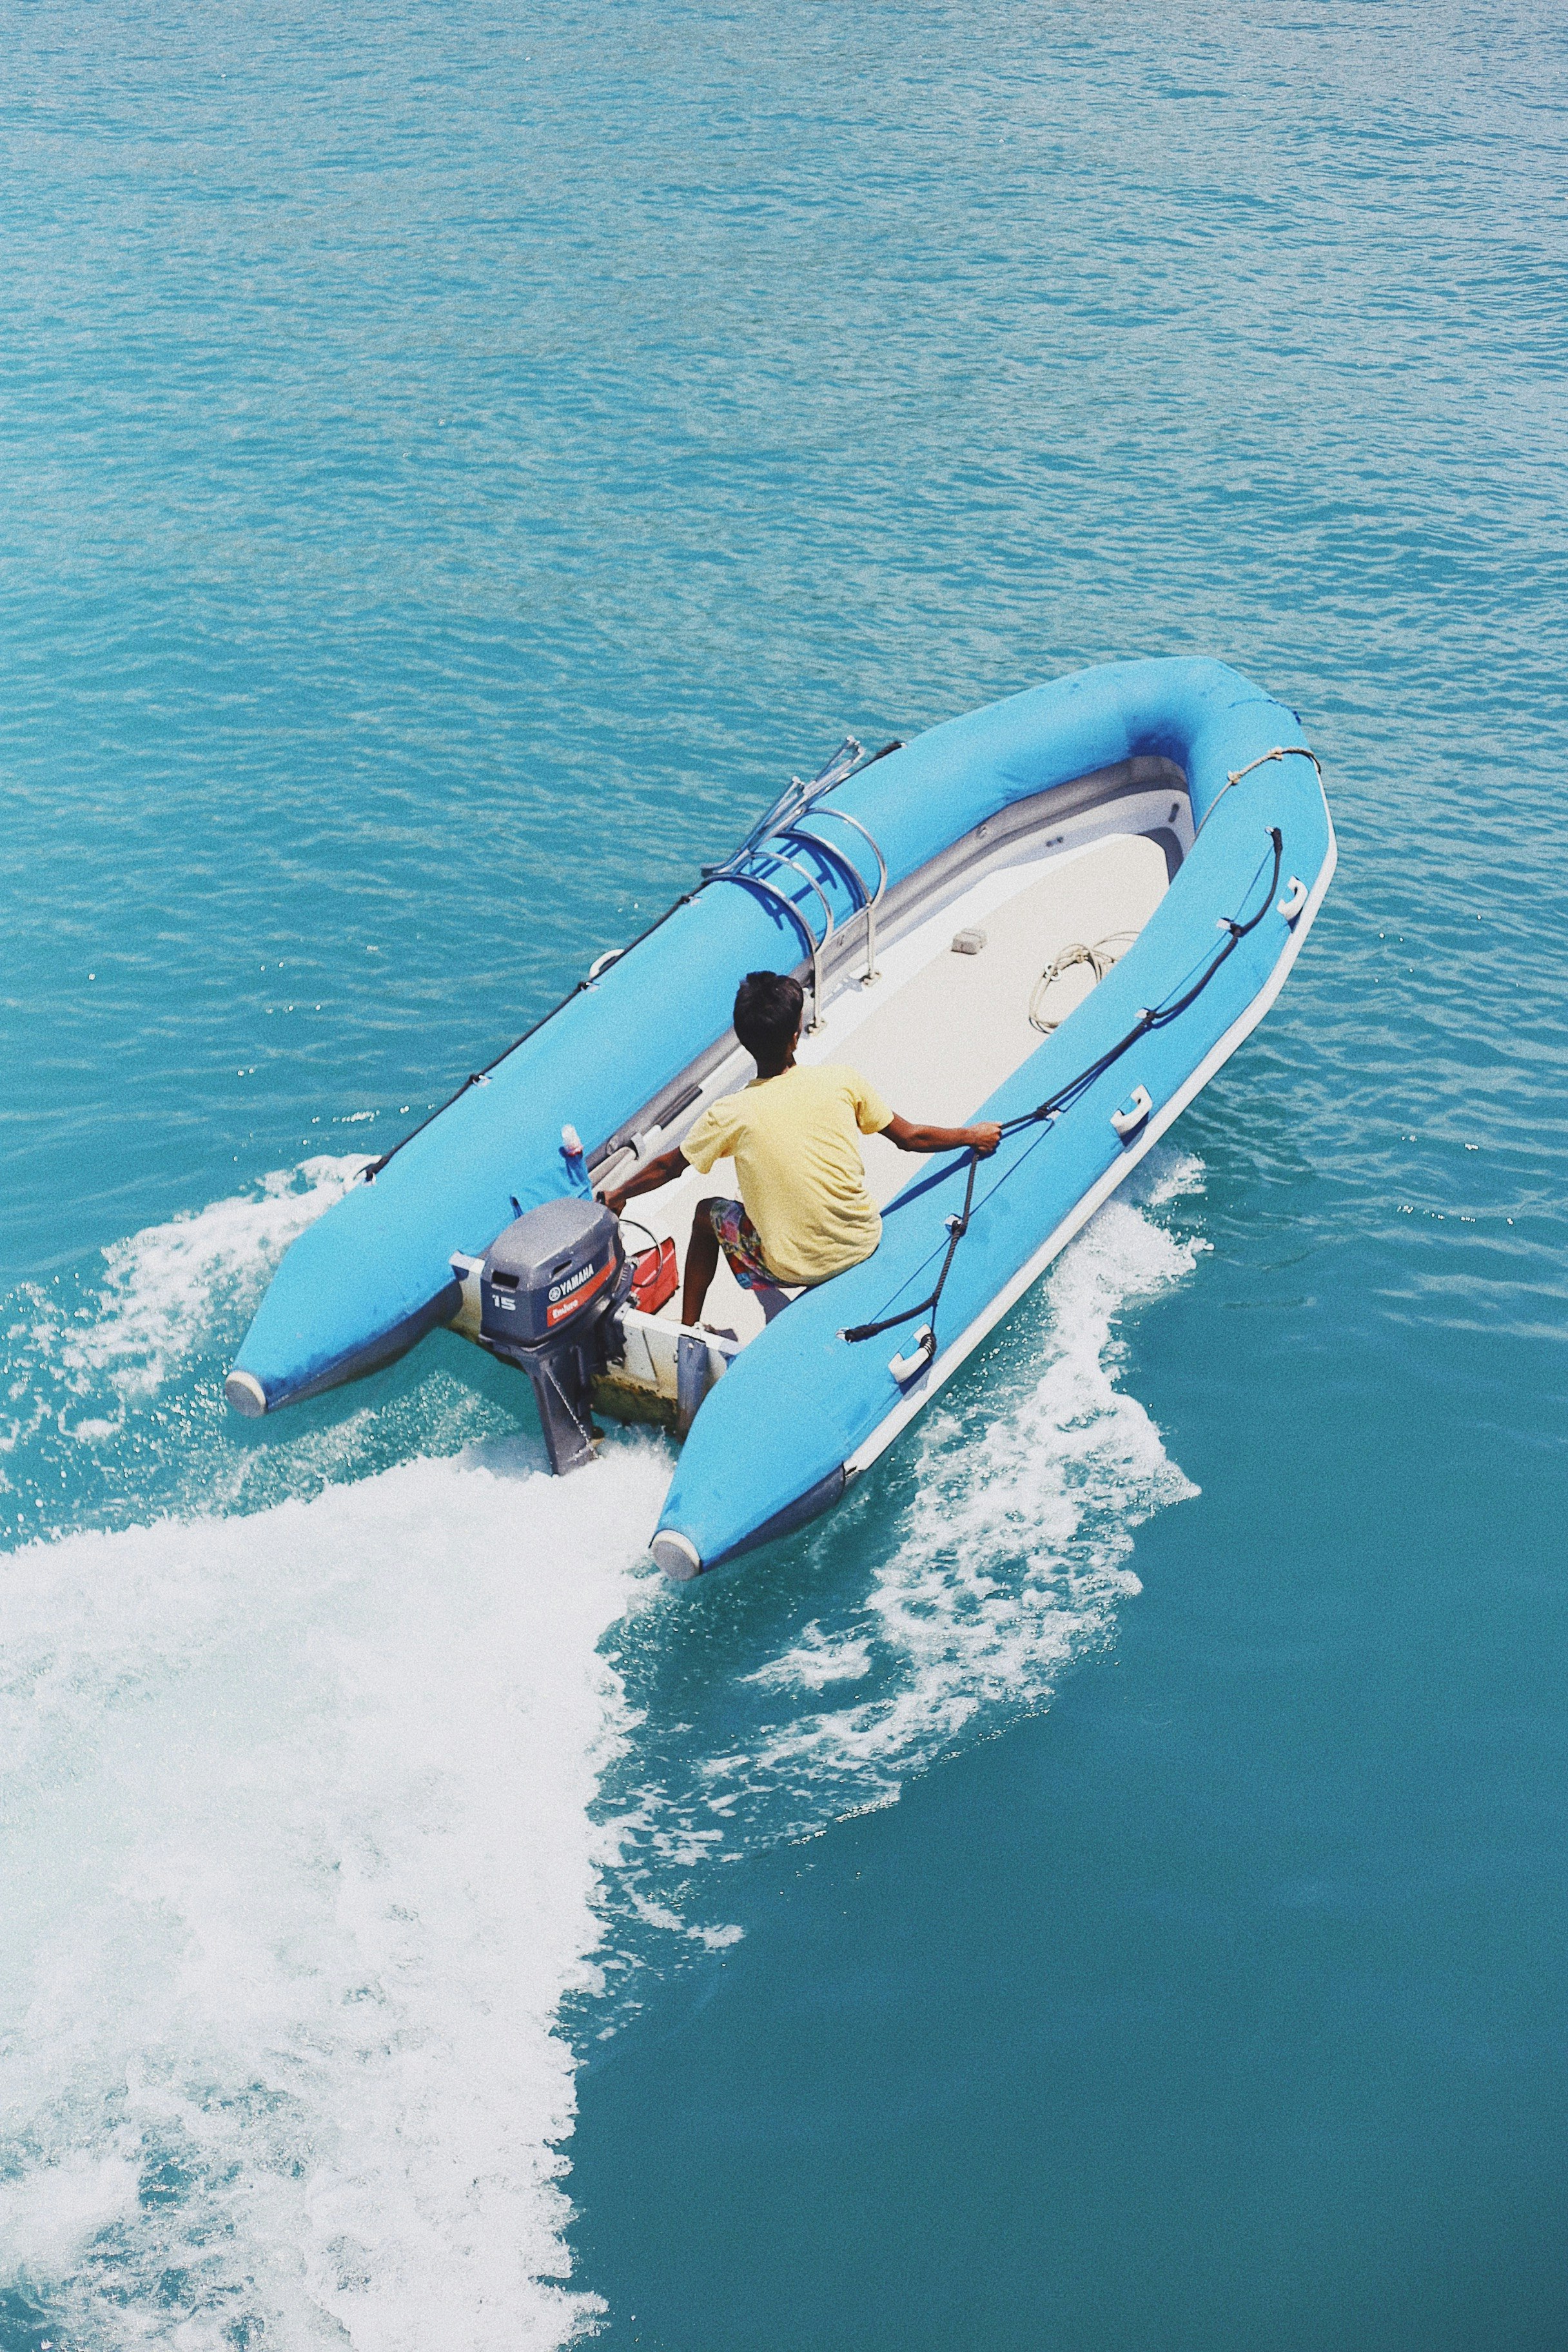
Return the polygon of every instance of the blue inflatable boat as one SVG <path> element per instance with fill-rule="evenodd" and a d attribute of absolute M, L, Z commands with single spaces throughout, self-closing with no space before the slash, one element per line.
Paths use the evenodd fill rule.
<path fill-rule="evenodd" d="M 868 755 L 851 740 L 810 782 L 796 780 L 735 851 L 631 947 L 601 959 L 558 1009 L 399 1145 L 291 1247 L 266 1296 L 226 1385 L 237 1411 L 258 1415 L 369 1372 L 447 1324 L 529 1376 L 553 1467 L 591 1460 L 598 1414 L 690 1425 L 652 1548 L 668 1574 L 686 1579 L 765 1541 L 829 1507 L 919 1412 L 1260 1020 L 1280 988 L 1331 879 L 1336 848 L 1317 764 L 1292 714 L 1222 664 L 1184 658 L 1105 665 L 1047 684 Z M 798 1295 L 744 1291 L 721 1268 L 700 1334 L 682 1334 L 673 1287 L 696 1194 L 736 1191 L 727 1166 L 636 1202 L 647 1223 L 615 1219 L 596 1198 L 683 1138 L 705 1107 L 753 1075 L 729 1024 L 736 985 L 752 969 L 795 971 L 807 994 L 800 1061 L 848 1062 L 904 1117 L 932 1124 L 1002 1123 L 1000 1149 L 910 1163 L 882 1136 L 866 1139 L 867 1182 L 884 1216 L 881 1244 L 852 1271 Z"/>

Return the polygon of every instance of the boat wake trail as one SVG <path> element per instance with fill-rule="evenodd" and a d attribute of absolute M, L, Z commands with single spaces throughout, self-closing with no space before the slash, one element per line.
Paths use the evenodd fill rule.
<path fill-rule="evenodd" d="M 1201 1189 L 1201 1162 L 1167 1148 L 1100 1212 L 984 1354 L 926 1415 L 919 1443 L 891 1455 L 851 1502 L 804 1540 L 785 1579 L 738 1572 L 715 1587 L 703 1619 L 650 1613 L 631 1628 L 622 1656 L 644 1729 L 611 1783 L 625 1798 L 623 1880 L 649 1916 L 689 1909 L 707 1864 L 820 1830 L 830 1819 L 896 1801 L 905 1781 L 973 1738 L 1047 1704 L 1066 1664 L 1110 1638 L 1119 1604 L 1141 1588 L 1129 1564 L 1135 1528 L 1157 1509 L 1195 1494 L 1142 1405 L 1120 1388 L 1120 1318 L 1183 1280 L 1205 1244 L 1173 1230 L 1162 1212 Z"/>
<path fill-rule="evenodd" d="M 574 2058 L 555 2020 L 565 1994 L 593 1991 L 605 1929 L 595 1894 L 617 1840 L 594 1815 L 598 1780 L 633 1733 L 634 1715 L 601 1639 L 658 1591 L 643 1549 L 669 1476 L 662 1447 L 627 1444 L 567 1485 L 544 1475 L 542 1449 L 509 1404 L 431 1360 L 402 1386 L 329 1400 L 258 1434 L 224 1415 L 222 1373 L 268 1274 L 297 1230 L 337 1198 L 359 1162 L 323 1160 L 110 1247 L 96 1271 L 14 1294 L 5 1325 L 10 1420 L 0 1452 L 14 1548 L 0 1559 L 0 2341 L 98 2347 L 352 2346 L 374 2352 L 563 2343 L 591 2319 L 595 2302 L 565 2284 L 561 2144 L 574 2119 Z"/>
<path fill-rule="evenodd" d="M 260 1268 L 274 1266 L 290 1242 L 347 1192 L 365 1160 L 355 1155 L 315 1157 L 291 1174 L 280 1171 L 264 1180 L 254 1194 L 226 1200 L 110 1245 L 104 1253 L 105 1273 L 96 1308 L 85 1308 L 60 1328 L 56 1360 L 67 1391 L 90 1394 L 96 1377 L 104 1376 L 122 1403 L 155 1393 L 188 1358 L 234 1293 L 249 1305 Z M 89 1423 L 71 1433 L 93 1437 L 103 1425 Z"/>
<path fill-rule="evenodd" d="M 599 1776 L 633 1728 L 622 1685 L 597 1645 L 647 1586 L 634 1569 L 668 1475 L 655 1449 L 627 1450 L 564 1487 L 542 1474 L 532 1443 L 451 1462 L 418 1462 L 250 1517 L 157 1525 L 30 1546 L 0 1565 L 0 1739 L 8 1761 L 0 1959 L 0 2042 L 5 2046 L 0 2219 L 6 2281 L 74 2344 L 406 2347 L 560 2343 L 590 2315 L 592 2300 L 562 2286 L 560 2144 L 573 2123 L 573 2055 L 553 2021 L 564 1993 L 591 1989 L 602 1927 L 595 1890 L 616 1840 L 590 1818 Z"/>
<path fill-rule="evenodd" d="M 1138 1518 L 1191 1491 L 1141 1407 L 1117 1386 L 1120 1315 L 1181 1279 L 1200 1245 L 1170 1231 L 1162 1206 L 1197 1187 L 1197 1163 L 1163 1153 L 1134 1199 L 1110 1203 L 925 1428 L 840 1511 L 758 1568 L 672 1594 L 645 1558 L 672 1463 L 662 1442 L 617 1438 L 589 1471 L 555 1482 L 492 1367 L 466 1381 L 435 1349 L 404 1381 L 251 1433 L 223 1421 L 222 1370 L 271 1262 L 353 1170 L 323 1165 L 119 1245 L 100 1280 L 12 1301 L 6 1502 L 29 1537 L 0 1559 L 0 2340 L 223 2352 L 238 2344 L 377 2352 L 563 2344 L 593 2326 L 598 2303 L 571 2281 L 563 2240 L 576 2036 L 588 2041 L 626 2021 L 647 1969 L 731 1940 L 716 1865 L 895 1796 L 912 1774 L 1014 1715 L 1045 1705 L 1065 1663 L 1110 1633 Z"/>
<path fill-rule="evenodd" d="M 269 1276 L 296 1235 L 340 1199 L 365 1162 L 358 1157 L 319 1157 L 266 1178 L 252 1193 L 220 1201 L 109 1245 L 97 1264 L 17 1288 L 0 1320 L 0 1546 L 75 1527 L 135 1526 L 160 1510 L 187 1515 L 257 1509 L 426 1453 L 454 1454 L 467 1443 L 515 1427 L 516 1416 L 428 1356 L 412 1366 L 406 1382 L 342 1391 L 259 1432 L 241 1430 L 224 1402 L 223 1377 Z"/>

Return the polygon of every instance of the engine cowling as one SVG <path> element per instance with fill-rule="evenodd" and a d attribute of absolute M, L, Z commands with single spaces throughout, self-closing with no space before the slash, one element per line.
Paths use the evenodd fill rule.
<path fill-rule="evenodd" d="M 593 1458 L 592 1381 L 620 1350 L 616 1313 L 630 1290 L 632 1278 L 616 1219 L 602 1203 L 575 1195 L 547 1202 L 521 1215 L 497 1238 L 484 1258 L 480 1281 L 480 1339 L 487 1349 L 524 1370 L 533 1387 L 552 1470 L 561 1474 Z"/>

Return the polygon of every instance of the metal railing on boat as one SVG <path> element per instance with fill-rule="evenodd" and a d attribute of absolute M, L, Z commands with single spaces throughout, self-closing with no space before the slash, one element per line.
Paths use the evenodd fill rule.
<path fill-rule="evenodd" d="M 812 969 L 812 1031 L 823 1026 L 822 959 L 837 929 L 831 906 L 819 883 L 798 861 L 769 844 L 782 841 L 811 848 L 847 886 L 858 903 L 851 911 L 866 918 L 866 966 L 862 982 L 868 985 L 879 977 L 876 961 L 876 911 L 886 890 L 889 866 L 878 843 L 867 825 L 846 811 L 824 805 L 826 796 L 856 772 L 900 746 L 892 743 L 868 758 L 857 739 L 848 737 L 814 779 L 796 778 L 727 859 L 701 869 L 704 884 L 727 880 L 753 889 L 783 908 L 805 938 Z M 800 820 L 811 813 L 844 822 L 865 840 L 878 863 L 878 881 L 872 890 L 847 849 L 806 828 Z M 797 900 L 755 868 L 787 868 L 807 885 L 824 908 L 825 922 L 820 940 Z"/>
<path fill-rule="evenodd" d="M 794 824 L 780 836 L 793 841 L 808 842 L 829 859 L 855 887 L 866 919 L 866 969 L 862 976 L 863 984 L 870 984 L 880 976 L 876 964 L 876 912 L 886 889 L 889 876 L 886 860 L 872 833 L 858 819 L 837 807 L 817 806 L 816 813 L 825 818 L 832 817 L 852 827 L 866 841 L 877 861 L 879 877 L 875 891 L 869 891 L 855 863 L 844 850 Z"/>
<path fill-rule="evenodd" d="M 852 877 L 867 919 L 867 984 L 875 980 L 875 914 L 886 887 L 889 868 L 879 845 L 862 822 L 837 809 L 820 808 L 820 813 L 848 824 L 866 839 L 878 861 L 879 879 L 875 892 L 868 893 L 858 868 L 830 844 L 799 828 L 799 818 L 820 807 L 823 797 L 851 776 L 904 746 L 894 739 L 868 755 L 856 738 L 847 737 L 820 772 L 808 782 L 793 776 L 789 787 L 757 822 L 730 857 L 702 871 L 702 884 L 726 879 L 749 886 L 781 907 L 807 940 L 813 973 L 813 1029 L 821 1026 L 821 957 L 836 929 L 830 905 L 818 882 L 794 860 L 764 846 L 770 836 L 810 845 L 845 878 Z M 593 990 L 613 965 L 697 895 L 688 891 L 627 946 L 605 950 L 594 961 L 585 977 L 561 1001 L 479 1071 L 470 1073 L 458 1089 L 361 1171 L 363 1181 L 373 1182 L 392 1159 L 472 1087 L 489 1083 L 489 1074 L 584 990 Z M 753 856 L 790 868 L 810 887 L 825 909 L 826 926 L 820 941 L 797 903 L 764 876 L 744 871 Z"/>
<path fill-rule="evenodd" d="M 812 967 L 812 1032 L 822 1027 L 821 956 L 834 935 L 835 924 L 831 905 L 819 883 L 795 860 L 777 851 L 760 846 L 720 866 L 703 869 L 704 882 L 731 881 L 754 890 L 779 907 L 798 927 L 806 942 Z M 783 889 L 763 876 L 749 871 L 751 860 L 764 858 L 773 865 L 789 868 L 815 893 L 826 917 L 822 937 L 818 940 L 802 908 Z"/>

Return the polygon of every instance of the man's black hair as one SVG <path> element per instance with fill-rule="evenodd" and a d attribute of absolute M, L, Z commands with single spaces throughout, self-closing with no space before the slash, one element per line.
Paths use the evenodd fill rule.
<path fill-rule="evenodd" d="M 792 976 L 759 971 L 748 973 L 741 984 L 734 1002 L 733 1024 L 737 1039 L 761 1066 L 782 1065 L 802 1024 L 805 998 L 801 983 Z"/>

